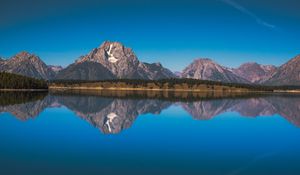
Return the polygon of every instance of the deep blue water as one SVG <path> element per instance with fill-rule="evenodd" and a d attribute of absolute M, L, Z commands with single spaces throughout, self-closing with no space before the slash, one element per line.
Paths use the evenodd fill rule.
<path fill-rule="evenodd" d="M 162 99 L 151 99 L 106 97 L 87 95 L 55 95 L 51 94 L 35 99 L 30 99 L 20 102 L 2 103 L 0 107 L 0 174 L 6 175 L 13 174 L 31 175 L 38 174 L 158 174 L 224 174 L 228 175 L 247 174 L 272 174 L 285 175 L 300 174 L 300 96 L 275 96 L 271 95 L 259 97 L 208 99 L 202 99 L 190 101 L 182 100 L 171 101 Z M 9 101 L 3 95 L 1 101 Z"/>

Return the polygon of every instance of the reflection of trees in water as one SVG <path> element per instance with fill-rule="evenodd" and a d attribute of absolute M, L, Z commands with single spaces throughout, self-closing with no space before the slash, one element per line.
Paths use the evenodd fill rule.
<path fill-rule="evenodd" d="M 6 92 L 0 93 L 0 112 L 9 112 L 21 120 L 25 120 L 37 116 L 47 107 L 57 107 L 62 105 L 77 113 L 75 114 L 85 120 L 95 127 L 99 128 L 104 133 L 118 133 L 127 128 L 131 127 L 136 118 L 140 115 L 148 113 L 157 114 L 172 105 L 175 101 L 195 119 L 206 120 L 228 111 L 234 111 L 239 113 L 243 116 L 253 117 L 262 116 L 270 116 L 275 114 L 279 114 L 295 125 L 300 127 L 300 96 L 262 95 L 238 94 L 224 95 L 207 93 L 203 94 L 171 92 L 159 92 L 151 91 L 145 92 L 119 91 L 73 92 L 52 92 L 49 94 L 41 92 Z"/>
<path fill-rule="evenodd" d="M 26 91 L 20 91 L 16 92 L 12 91 L 4 91 L 0 92 L 0 106 L 2 106 L 18 104 L 24 103 L 32 101 L 41 100 L 46 96 L 47 96 L 48 93 L 46 92 L 40 91 L 42 92 L 34 91 L 36 92 Z"/>
<path fill-rule="evenodd" d="M 51 102 L 52 101 L 46 100 L 47 92 L 28 92 L 23 91 L 21 92 L 0 92 L 0 112 L 8 112 L 15 116 L 19 119 L 21 120 L 25 120 L 38 116 L 40 112 L 41 112 L 47 107 L 48 107 Z M 48 102 L 50 103 L 45 103 Z"/>

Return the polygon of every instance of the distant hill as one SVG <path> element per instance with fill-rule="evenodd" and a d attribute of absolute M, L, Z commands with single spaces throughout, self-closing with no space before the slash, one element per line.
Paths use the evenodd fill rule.
<path fill-rule="evenodd" d="M 0 72 L 0 89 L 47 89 L 48 87 L 47 82 L 44 80 L 37 79 L 23 76 L 21 75 L 4 72 Z"/>

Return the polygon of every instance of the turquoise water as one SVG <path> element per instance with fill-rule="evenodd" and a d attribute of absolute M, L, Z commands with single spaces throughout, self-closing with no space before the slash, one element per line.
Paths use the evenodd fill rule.
<path fill-rule="evenodd" d="M 58 95 L 52 94 L 32 95 L 28 96 L 15 94 L 13 97 L 0 94 L 0 140 L 0 174 L 6 175 L 13 174 L 31 175 L 38 174 L 156 174 L 224 174 L 228 175 L 247 174 L 272 174 L 285 175 L 300 174 L 300 97 L 296 96 L 277 95 L 259 96 L 239 98 L 231 98 L 180 100 L 133 98 L 104 97 L 95 95 Z"/>

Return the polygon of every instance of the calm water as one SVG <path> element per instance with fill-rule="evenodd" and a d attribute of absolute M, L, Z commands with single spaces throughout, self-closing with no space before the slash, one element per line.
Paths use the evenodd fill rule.
<path fill-rule="evenodd" d="M 2 93 L 0 95 L 0 175 L 15 174 L 29 175 L 40 174 L 150 174 L 213 174 L 217 175 L 258 174 L 287 175 L 300 174 L 300 96 L 278 95 L 231 96 L 205 95 L 194 97 L 184 95 L 174 96 L 163 95 L 158 97 L 154 94 L 141 95 L 72 93 Z"/>

